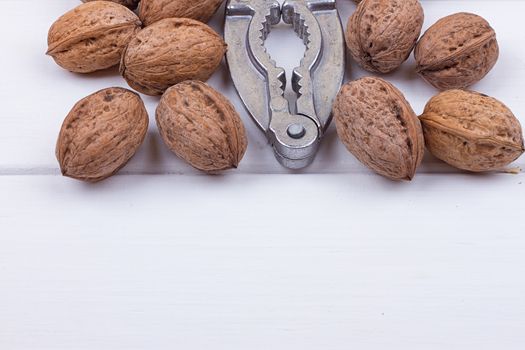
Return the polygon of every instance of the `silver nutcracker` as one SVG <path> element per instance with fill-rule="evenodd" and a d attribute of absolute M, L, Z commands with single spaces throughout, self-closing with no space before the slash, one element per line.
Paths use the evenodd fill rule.
<path fill-rule="evenodd" d="M 286 0 L 282 6 L 276 0 L 229 0 L 227 4 L 225 24 L 225 39 L 228 44 L 227 60 L 234 84 L 244 104 L 256 123 L 266 134 L 280 163 L 287 168 L 300 169 L 310 164 L 316 155 L 320 142 L 331 120 L 331 107 L 344 78 L 345 56 L 343 31 L 334 0 Z M 292 79 L 292 87 L 297 96 L 295 108 L 291 110 L 289 101 L 283 96 L 286 86 L 286 74 L 284 69 L 277 66 L 265 49 L 264 43 L 272 27 L 282 21 L 291 25 L 306 47 L 305 54 L 298 67 L 293 70 Z"/>

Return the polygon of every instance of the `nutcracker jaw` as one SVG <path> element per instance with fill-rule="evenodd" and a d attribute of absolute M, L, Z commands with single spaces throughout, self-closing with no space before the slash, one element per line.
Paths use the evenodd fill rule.
<path fill-rule="evenodd" d="M 286 0 L 282 6 L 276 0 L 229 0 L 227 4 L 225 26 L 225 39 L 228 45 L 227 59 L 234 84 L 244 104 L 256 123 L 266 134 L 275 151 L 276 157 L 283 166 L 293 169 L 300 169 L 310 164 L 314 159 L 321 140 L 331 120 L 331 106 L 340 88 L 344 76 L 345 56 L 343 31 L 334 0 Z M 292 79 L 292 87 L 297 95 L 295 110 L 291 112 L 289 101 L 284 98 L 286 83 L 286 72 L 273 61 L 263 45 L 272 27 L 282 20 L 291 25 L 306 47 L 305 54 L 298 67 L 293 70 Z"/>

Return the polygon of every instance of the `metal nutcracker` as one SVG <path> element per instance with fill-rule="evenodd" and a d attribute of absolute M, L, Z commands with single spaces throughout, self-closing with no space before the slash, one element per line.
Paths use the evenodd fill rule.
<path fill-rule="evenodd" d="M 257 124 L 266 134 L 280 163 L 287 168 L 298 169 L 305 167 L 313 161 L 321 140 L 331 120 L 331 106 L 340 88 L 344 76 L 345 56 L 343 31 L 334 0 L 286 0 L 282 6 L 276 0 L 229 0 L 227 4 L 225 24 L 225 39 L 228 44 L 227 60 L 234 84 L 245 106 Z M 298 67 L 293 70 L 292 79 L 292 87 L 297 96 L 295 107 L 292 111 L 289 102 L 284 96 L 286 81 L 285 69 L 277 66 L 266 51 L 264 43 L 272 27 L 282 21 L 291 25 L 306 47 L 305 54 Z"/>

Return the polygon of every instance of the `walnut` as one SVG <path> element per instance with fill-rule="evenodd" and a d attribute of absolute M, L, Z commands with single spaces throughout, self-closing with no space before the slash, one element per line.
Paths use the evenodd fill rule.
<path fill-rule="evenodd" d="M 417 71 L 423 78 L 435 87 L 442 90 L 465 88 L 479 81 L 486 76 L 496 63 L 499 55 L 499 49 L 495 32 L 486 20 L 479 16 L 468 13 L 458 13 L 442 19 L 429 28 L 419 41 L 415 49 L 415 57 L 417 64 Z"/>
<path fill-rule="evenodd" d="M 422 160 L 424 152 L 424 140 L 420 122 L 401 92 L 391 84 L 379 78 L 366 77 L 346 84 L 342 88 L 336 99 L 333 109 L 338 135 L 349 151 L 360 161 L 379 174 L 394 180 L 411 180 L 414 176 L 417 168 Z"/>
<path fill-rule="evenodd" d="M 167 89 L 173 85 L 186 80 L 199 80 L 206 81 L 218 67 L 226 51 L 226 45 L 221 37 L 207 25 L 195 20 L 183 18 L 168 18 L 155 23 L 140 31 L 131 41 L 123 54 L 120 69 L 121 73 L 131 87 L 140 92 L 150 95 L 160 95 Z"/>
<path fill-rule="evenodd" d="M 208 172 L 214 172 L 237 167 L 246 150 L 247 144 L 246 133 L 240 117 L 230 102 L 221 94 L 202 82 L 198 81 L 186 81 L 169 88 L 162 97 L 156 112 L 156 120 L 162 138 L 167 146 L 176 154 L 197 169 Z"/>
<path fill-rule="evenodd" d="M 361 2 L 354 13 L 349 19 L 346 32 L 346 43 L 351 55 L 356 62 L 365 69 L 372 72 L 387 73 L 396 69 L 408 58 L 414 47 L 421 32 L 424 18 L 423 10 L 418 0 L 367 0 Z"/>
<path fill-rule="evenodd" d="M 63 15 L 51 26 L 48 36 L 48 55 L 52 56 L 58 65 L 72 72 L 81 73 L 88 73 L 112 67 L 118 64 L 125 47 L 142 26 L 139 19 L 132 11 L 121 5 L 107 1 L 93 1 L 81 5 Z"/>
<path fill-rule="evenodd" d="M 426 106 L 424 112 L 420 117 L 428 150 L 438 158 L 457 168 L 474 172 L 497 170 L 511 163 L 523 154 L 524 148 L 522 129 L 518 120 L 504 104 L 493 98 L 479 93 L 460 90 L 450 90 L 439 94 L 431 99 Z"/>
<path fill-rule="evenodd" d="M 144 104 L 141 99 L 136 93 L 122 88 L 115 87 L 101 90 L 77 102 L 64 121 L 57 141 L 56 154 L 63 175 L 77 179 L 92 182 L 100 181 L 114 174 L 124 166 L 135 153 L 144 140 L 148 127 L 149 120 Z"/>

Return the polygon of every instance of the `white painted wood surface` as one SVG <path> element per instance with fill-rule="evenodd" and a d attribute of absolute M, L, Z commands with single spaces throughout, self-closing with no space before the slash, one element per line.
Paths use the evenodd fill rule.
<path fill-rule="evenodd" d="M 239 170 L 215 177 L 200 175 L 168 152 L 160 141 L 154 123 L 142 149 L 120 175 L 94 186 L 59 177 L 53 147 L 63 118 L 78 99 L 98 89 L 113 85 L 127 86 L 114 70 L 85 77 L 63 71 L 45 56 L 47 29 L 57 16 L 79 3 L 75 0 L 0 0 L 4 18 L 0 23 L 0 66 L 4 68 L 0 90 L 0 257 L 0 350 L 59 349 L 313 349 L 523 349 L 525 342 L 525 194 L 524 175 L 494 174 L 477 176 L 459 173 L 429 156 L 413 183 L 393 183 L 371 174 L 349 155 L 331 130 L 315 163 L 302 174 L 290 174 L 278 166 L 265 140 L 243 110 L 223 66 L 210 83 L 226 93 L 238 107 L 247 126 L 251 146 Z M 426 14 L 425 28 L 446 14 L 470 10 L 486 17 L 497 30 L 502 55 L 496 68 L 474 88 L 504 101 L 525 124 L 525 35 L 521 28 L 525 1 L 423 1 Z M 418 113 L 435 91 L 412 73 L 412 58 L 400 71 L 388 76 L 406 95 Z M 302 43 L 284 28 L 276 28 L 268 40 L 269 51 L 283 65 L 291 69 L 302 54 Z M 350 0 L 338 0 L 344 22 L 356 6 Z M 347 79 L 360 77 L 365 73 L 352 64 Z M 145 97 L 151 117 L 159 99 Z M 211 24 L 220 31 L 220 13 Z M 523 157 L 515 165 L 525 168 Z"/>

